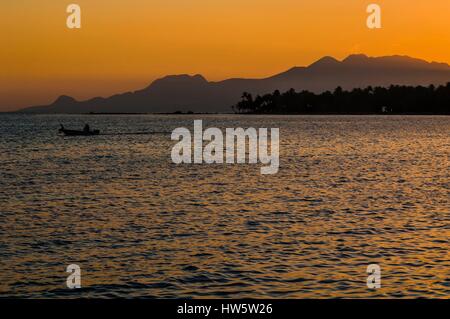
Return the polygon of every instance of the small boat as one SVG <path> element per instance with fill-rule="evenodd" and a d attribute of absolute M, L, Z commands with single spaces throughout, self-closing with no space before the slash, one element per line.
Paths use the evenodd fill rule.
<path fill-rule="evenodd" d="M 99 135 L 100 133 L 100 131 L 98 130 L 94 130 L 86 129 L 79 131 L 81 130 L 71 130 L 65 129 L 61 124 L 61 128 L 59 130 L 60 133 L 62 133 L 67 136 L 88 136 Z"/>
<path fill-rule="evenodd" d="M 86 136 L 99 135 L 101 131 L 97 130 L 87 131 L 69 130 L 65 129 L 60 129 L 59 132 L 60 132 L 67 136 Z"/>

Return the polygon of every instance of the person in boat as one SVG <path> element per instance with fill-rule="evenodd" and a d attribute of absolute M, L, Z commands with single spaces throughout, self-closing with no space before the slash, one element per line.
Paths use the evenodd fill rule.
<path fill-rule="evenodd" d="M 88 124 L 87 123 L 84 127 L 83 131 L 87 133 L 90 132 L 90 128 Z"/>
<path fill-rule="evenodd" d="M 64 131 L 64 127 L 61 123 L 60 126 L 60 131 Z"/>

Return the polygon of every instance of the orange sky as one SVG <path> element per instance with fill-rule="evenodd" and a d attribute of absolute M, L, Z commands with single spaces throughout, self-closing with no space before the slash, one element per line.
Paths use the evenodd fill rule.
<path fill-rule="evenodd" d="M 63 93 L 82 100 L 97 95 L 105 96 L 123 91 L 139 89 L 146 86 L 154 79 L 169 74 L 200 73 L 210 80 L 218 80 L 230 77 L 262 77 L 278 73 L 296 65 L 306 65 L 327 54 L 340 59 L 352 53 L 365 53 L 372 56 L 402 54 L 435 61 L 450 63 L 450 0 L 312 0 L 116 0 L 15 0 L 0 2 L 0 31 L 1 39 L 0 62 L 0 110 L 10 110 L 29 105 L 47 104 Z M 383 29 L 370 31 L 366 26 L 366 6 L 370 3 L 379 3 L 383 10 Z M 82 11 L 82 29 L 72 31 L 66 27 L 66 6 L 71 3 L 80 4 Z"/>

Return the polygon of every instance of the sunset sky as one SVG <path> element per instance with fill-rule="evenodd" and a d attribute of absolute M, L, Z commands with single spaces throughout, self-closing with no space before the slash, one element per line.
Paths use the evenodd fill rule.
<path fill-rule="evenodd" d="M 365 53 L 372 56 L 402 54 L 433 61 L 450 63 L 450 0 L 344 0 L 83 0 L 9 0 L 0 2 L 0 31 L 1 39 L 0 62 L 0 111 L 14 110 L 20 107 L 51 103 L 58 95 L 65 94 L 81 99 L 143 88 L 156 78 L 169 74 L 202 74 L 209 80 L 219 80 L 231 77 L 264 77 L 283 71 L 293 66 L 307 65 L 327 54 L 341 59 L 352 53 Z M 381 4 L 383 29 L 370 31 L 366 26 L 366 8 L 369 3 Z M 82 28 L 77 31 L 66 28 L 66 7 L 71 3 L 80 4 L 82 11 Z"/>

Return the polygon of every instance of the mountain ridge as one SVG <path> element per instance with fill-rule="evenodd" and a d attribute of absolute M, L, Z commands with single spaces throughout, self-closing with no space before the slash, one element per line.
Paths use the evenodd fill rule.
<path fill-rule="evenodd" d="M 147 113 L 160 113 L 180 111 L 209 112 L 231 112 L 231 106 L 239 100 L 244 91 L 256 94 L 270 93 L 275 90 L 287 90 L 291 88 L 298 90 L 307 90 L 318 93 L 334 89 L 339 86 L 345 89 L 370 86 L 409 85 L 435 85 L 444 84 L 450 81 L 450 65 L 446 63 L 432 62 L 406 56 L 397 55 L 377 57 L 370 57 L 364 54 L 353 54 L 340 61 L 330 56 L 325 56 L 305 67 L 296 66 L 275 75 L 259 79 L 245 78 L 235 78 L 218 81 L 209 81 L 200 74 L 191 75 L 187 74 L 170 75 L 157 79 L 144 88 L 139 90 L 117 94 L 107 97 L 96 97 L 86 100 L 78 101 L 68 95 L 62 95 L 49 105 L 36 106 L 23 109 L 18 112 L 37 113 L 86 113 L 90 112 Z"/>

